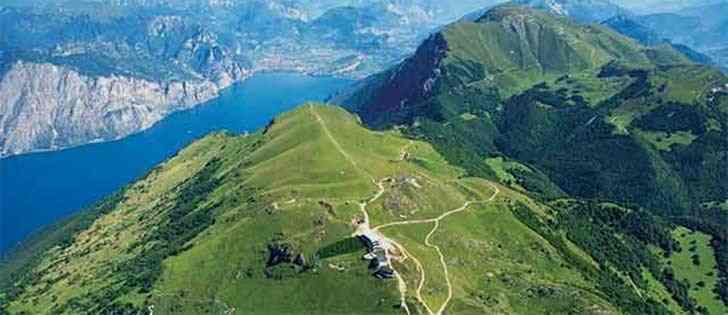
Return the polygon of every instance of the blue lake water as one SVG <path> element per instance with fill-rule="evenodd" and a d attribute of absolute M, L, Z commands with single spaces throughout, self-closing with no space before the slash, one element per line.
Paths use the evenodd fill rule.
<path fill-rule="evenodd" d="M 111 193 L 142 176 L 157 164 L 165 160 L 194 140 L 216 130 L 226 130 L 238 133 L 256 130 L 263 127 L 276 115 L 309 100 L 322 100 L 352 82 L 330 77 L 314 77 L 290 73 L 268 73 L 257 75 L 224 91 L 220 97 L 194 109 L 173 114 L 146 131 L 118 141 L 88 145 L 60 151 L 23 155 L 0 160 L 0 254 L 41 227 L 67 216 Z"/>

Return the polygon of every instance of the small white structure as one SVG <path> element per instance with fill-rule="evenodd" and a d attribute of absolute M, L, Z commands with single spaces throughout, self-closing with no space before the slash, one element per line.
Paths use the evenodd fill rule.
<path fill-rule="evenodd" d="M 383 245 L 384 241 L 381 236 L 374 231 L 370 230 L 366 230 L 357 236 L 367 247 L 368 253 L 363 256 L 363 259 L 370 261 L 369 269 L 373 270 L 373 275 L 378 278 L 383 279 L 392 278 L 394 275 L 394 271 L 391 267 L 389 258 L 386 249 Z"/>

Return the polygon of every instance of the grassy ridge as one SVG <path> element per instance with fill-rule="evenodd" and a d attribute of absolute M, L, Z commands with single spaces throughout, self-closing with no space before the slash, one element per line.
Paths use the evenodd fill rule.
<path fill-rule="evenodd" d="M 431 219 L 462 206 L 467 201 L 481 201 L 441 220 L 428 240 L 434 222 L 387 227 L 381 231 L 407 248 L 408 258 L 394 263 L 405 283 L 404 298 L 411 310 L 443 307 L 449 312 L 476 314 L 494 312 L 529 313 L 536 308 L 545 314 L 570 310 L 597 310 L 615 314 L 620 306 L 574 266 L 579 261 L 593 267 L 594 261 L 574 243 L 564 239 L 555 247 L 541 231 L 532 229 L 511 212 L 508 204 L 523 203 L 534 213 L 544 214 L 549 207 L 521 193 L 501 187 L 499 197 L 489 202 L 496 192 L 490 181 L 466 176 L 466 170 L 450 165 L 430 144 L 405 138 L 395 131 L 375 132 L 364 129 L 355 117 L 336 107 L 307 105 L 280 116 L 263 131 L 249 136 L 212 135 L 194 143 L 122 193 L 124 197 L 70 236 L 67 246 L 42 250 L 36 263 L 10 259 L 8 266 L 27 266 L 28 281 L 8 285 L 18 293 L 5 296 L 3 307 L 8 313 L 69 314 L 105 312 L 128 313 L 152 310 L 162 314 L 240 313 L 251 314 L 402 314 L 397 280 L 383 281 L 374 278 L 361 258 L 363 245 L 352 238 L 352 219 L 361 218 L 360 202 L 371 199 L 380 188 L 384 191 L 366 207 L 373 226 L 393 222 Z M 564 249 L 579 260 L 566 259 Z M 448 299 L 448 281 L 452 286 L 452 299 Z M 372 183 L 372 178 L 382 182 L 382 189 Z M 418 290 L 423 272 L 425 276 L 422 290 Z"/>
<path fill-rule="evenodd" d="M 503 5 L 491 10 L 475 22 L 460 22 L 446 27 L 399 66 L 367 82 L 358 90 L 338 100 L 360 114 L 367 124 L 378 129 L 396 125 L 410 137 L 428 140 L 450 164 L 462 167 L 469 175 L 496 180 L 542 201 L 554 200 L 568 196 L 581 199 L 611 201 L 633 209 L 643 209 L 667 222 L 688 226 L 711 235 L 719 275 L 726 274 L 721 252 L 725 239 L 721 227 L 721 215 L 707 216 L 699 210 L 706 204 L 724 202 L 728 197 L 728 159 L 727 77 L 711 67 L 691 63 L 685 56 L 668 46 L 646 47 L 602 27 L 578 25 L 570 21 L 526 8 Z M 681 271 L 662 272 L 658 261 L 644 250 L 646 240 L 624 244 L 635 253 L 634 259 L 616 256 L 612 259 L 600 258 L 599 263 L 615 269 L 613 274 L 597 274 L 605 289 L 616 293 L 618 303 L 634 313 L 647 311 L 622 288 L 624 283 L 641 287 L 648 281 L 656 297 L 649 304 L 663 311 L 716 309 L 714 302 L 703 297 L 696 300 L 683 279 L 673 277 Z M 618 246 L 619 231 L 594 234 L 572 231 L 587 238 L 571 239 L 583 247 L 600 242 L 605 246 Z M 725 304 L 728 281 L 720 276 L 709 281 L 717 283 L 716 292 Z M 596 213 L 586 212 L 584 216 L 592 220 Z M 650 275 L 642 276 L 644 269 L 650 269 Z"/>

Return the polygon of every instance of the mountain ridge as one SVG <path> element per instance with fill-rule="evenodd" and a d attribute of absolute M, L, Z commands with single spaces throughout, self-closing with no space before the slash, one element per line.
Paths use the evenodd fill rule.
<path fill-rule="evenodd" d="M 93 207 L 51 227 L 33 237 L 0 264 L 0 307 L 8 313 L 61 314 L 112 313 L 116 314 L 163 313 L 189 314 L 210 313 L 290 314 L 305 311 L 327 314 L 486 313 L 490 312 L 521 313 L 646 314 L 682 314 L 696 308 L 681 278 L 691 268 L 676 264 L 668 271 L 659 256 L 676 256 L 689 241 L 673 239 L 683 231 L 644 210 L 605 202 L 562 198 L 546 201 L 514 186 L 467 175 L 466 170 L 450 164 L 427 142 L 404 137 L 398 130 L 373 131 L 363 128 L 356 116 L 332 105 L 306 104 L 274 119 L 265 129 L 247 135 L 213 134 L 193 143 L 143 177 Z M 354 237 L 376 237 L 387 254 L 394 279 L 378 280 L 364 260 L 368 245 Z M 701 253 L 701 261 L 711 265 L 716 261 Z M 691 230 L 703 240 L 707 235 Z"/>
<path fill-rule="evenodd" d="M 612 313 L 615 308 L 591 290 L 592 286 L 576 271 L 564 266 L 572 262 L 560 257 L 561 250 L 586 260 L 579 254 L 546 242 L 519 217 L 535 211 L 532 220 L 538 220 L 547 206 L 511 190 L 482 179 L 465 177 L 460 169 L 449 165 L 425 142 L 403 138 L 395 132 L 374 132 L 364 129 L 352 115 L 337 107 L 308 104 L 276 118 L 266 129 L 244 137 L 217 133 L 199 140 L 134 183 L 87 212 L 75 216 L 24 245 L 35 254 L 20 249 L 0 266 L 3 286 L 2 305 L 10 313 L 84 313 L 107 312 L 133 314 L 144 311 L 184 313 L 244 312 L 253 314 L 290 313 L 306 310 L 322 313 L 402 313 L 406 310 L 434 314 L 446 309 L 455 312 L 482 312 L 490 309 L 523 312 L 535 303 L 543 303 L 544 310 L 590 309 Z M 382 236 L 398 277 L 388 281 L 375 279 L 361 260 L 363 245 L 351 237 L 364 229 Z M 522 273 L 518 282 L 489 281 L 486 285 L 470 275 L 484 268 L 491 270 L 491 277 L 511 278 Z M 512 251 L 520 242 L 531 242 L 534 247 Z M 512 287 L 534 291 L 524 299 Z M 513 238 L 499 240 L 500 247 L 491 238 L 501 233 Z M 560 299 L 561 293 L 578 296 L 565 302 Z M 509 200 L 522 205 L 516 216 Z M 539 265 L 553 268 L 526 273 Z M 463 289 L 483 296 L 462 295 Z M 489 229 L 472 229 L 475 222 Z M 486 251 L 495 251 L 499 255 L 485 256 Z M 502 266 L 518 266 L 514 270 Z"/>
<path fill-rule="evenodd" d="M 545 77 L 556 77 L 571 72 L 597 68 L 606 64 L 611 59 L 626 59 L 630 62 L 645 64 L 652 63 L 651 58 L 658 56 L 668 56 L 670 52 L 657 49 L 653 53 L 624 36 L 597 25 L 579 25 L 563 17 L 555 17 L 540 11 L 521 6 L 503 5 L 490 10 L 474 22 L 458 22 L 451 25 L 443 31 L 431 36 L 412 57 L 403 62 L 397 71 L 409 67 L 410 63 L 428 67 L 420 71 L 441 71 L 447 68 L 447 64 L 438 69 L 441 61 L 451 64 L 466 64 L 470 60 L 474 63 L 485 61 L 485 67 L 478 69 L 457 68 L 451 71 L 462 71 L 469 76 L 467 84 L 479 84 L 489 88 L 493 87 L 505 91 L 504 97 L 524 89 Z M 499 32 L 484 46 L 469 46 L 469 37 L 484 38 L 477 32 L 488 33 Z M 384 106 L 398 106 L 403 99 L 380 99 L 372 102 L 378 108 Z M 427 90 L 424 83 L 429 79 L 434 79 L 434 74 L 422 80 L 416 80 L 420 90 Z M 668 58 L 678 58 L 669 61 L 690 62 L 678 54 Z M 367 112 L 358 112 L 363 118 L 367 118 Z M 568 28 L 572 33 L 564 32 L 563 28 Z M 462 82 L 452 82 L 456 85 L 466 84 Z M 440 43 L 436 46 L 431 45 L 435 41 Z M 549 55 L 549 49 L 556 55 Z M 556 45 L 550 48 L 545 45 Z M 576 40 L 579 36 L 584 38 Z"/>
<path fill-rule="evenodd" d="M 728 149 L 727 136 L 728 77 L 715 68 L 694 63 L 667 43 L 649 48 L 604 27 L 577 24 L 526 8 L 506 5 L 492 10 L 476 23 L 462 22 L 451 25 L 432 37 L 444 39 L 437 50 L 421 48 L 414 56 L 388 71 L 372 77 L 365 83 L 333 100 L 359 114 L 368 126 L 378 129 L 398 128 L 411 137 L 431 142 L 449 162 L 467 169 L 468 174 L 485 178 L 495 178 L 547 200 L 559 199 L 565 196 L 609 201 L 646 209 L 668 221 L 687 218 L 713 237 L 717 245 L 725 241 L 723 234 L 716 230 L 723 220 L 711 214 L 717 211 L 713 205 L 728 199 L 726 177 Z M 726 299 L 726 281 L 717 280 L 716 297 L 701 297 L 701 305 L 713 305 L 713 298 Z M 414 75 L 400 71 L 410 65 L 430 65 L 427 69 L 421 68 Z M 722 279 L 728 275 L 728 264 L 717 264 Z M 686 310 L 695 309 L 697 304 L 683 299 L 681 304 Z M 442 52 L 440 62 L 431 63 L 433 52 Z M 553 43 L 546 40 L 549 28 L 553 30 Z M 540 53 L 539 47 L 551 47 L 548 54 Z M 415 85 L 410 91 L 401 87 Z"/>

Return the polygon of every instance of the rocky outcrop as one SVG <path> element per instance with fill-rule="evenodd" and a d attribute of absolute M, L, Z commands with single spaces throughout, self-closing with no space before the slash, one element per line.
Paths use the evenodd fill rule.
<path fill-rule="evenodd" d="M 441 66 L 443 59 L 448 55 L 448 43 L 440 32 L 430 36 L 413 55 L 405 60 L 399 65 L 385 72 L 371 77 L 364 81 L 363 85 L 370 85 L 374 88 L 364 88 L 354 92 L 346 91 L 332 98 L 333 103 L 343 104 L 359 114 L 363 121 L 372 127 L 378 128 L 390 124 L 399 124 L 411 122 L 414 113 L 417 109 L 409 105 L 419 103 L 430 97 L 435 87 L 442 75 Z M 369 100 L 364 104 L 358 104 L 357 100 Z M 381 120 L 385 115 L 389 121 Z"/>
<path fill-rule="evenodd" d="M 6 156 L 30 152 L 71 147 L 91 142 L 114 140 L 147 129 L 172 112 L 189 108 L 218 96 L 220 90 L 249 75 L 248 71 L 239 67 L 231 67 L 212 80 L 157 82 L 132 77 L 116 75 L 90 77 L 77 72 L 71 68 L 47 63 L 31 63 L 20 61 L 11 64 L 0 80 L 0 156 Z"/>

